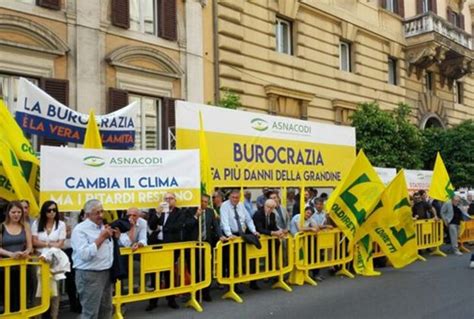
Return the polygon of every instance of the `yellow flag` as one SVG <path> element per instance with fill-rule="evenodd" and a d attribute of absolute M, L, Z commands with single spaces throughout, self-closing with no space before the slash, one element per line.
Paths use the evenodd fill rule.
<path fill-rule="evenodd" d="M 412 215 L 408 191 L 406 187 L 406 183 L 403 170 L 401 170 L 393 181 L 387 188 L 383 195 L 383 205 L 380 206 L 379 211 L 380 214 L 396 220 L 396 225 L 389 227 L 375 227 L 371 233 L 373 238 L 379 245 L 392 264 L 396 268 L 401 268 L 409 264 L 418 259 L 418 254 L 416 242 L 416 230 Z"/>
<path fill-rule="evenodd" d="M 17 196 L 9 179 L 7 176 L 6 172 L 3 167 L 2 163 L 0 163 L 0 198 L 7 199 L 5 200 L 10 201 L 17 200 Z"/>
<path fill-rule="evenodd" d="M 373 256 L 373 246 L 370 235 L 365 235 L 362 239 L 358 241 L 358 243 L 355 248 L 354 254 L 353 265 L 355 273 L 359 275 L 368 276 L 377 276 L 381 274 L 381 273 L 374 270 L 373 261 L 372 254 Z"/>
<path fill-rule="evenodd" d="M 94 110 L 90 110 L 89 118 L 86 130 L 84 139 L 83 148 L 92 149 L 103 149 L 101 136 L 100 134 L 95 117 Z"/>
<path fill-rule="evenodd" d="M 39 208 L 35 199 L 32 191 L 23 175 L 23 171 L 21 167 L 20 162 L 10 144 L 5 140 L 0 138 L 0 162 L 2 163 L 2 167 L 16 195 L 15 200 L 27 199 L 30 203 L 30 207 L 31 215 L 34 216 L 38 214 Z"/>
<path fill-rule="evenodd" d="M 439 152 L 438 151 L 434 167 L 432 181 L 429 189 L 428 194 L 431 198 L 439 200 L 443 202 L 446 202 L 454 196 L 454 188 L 450 180 L 449 175 L 447 171 L 444 163 Z"/>
<path fill-rule="evenodd" d="M 341 184 L 337 194 L 331 200 L 331 206 L 329 207 L 329 216 L 344 233 L 351 243 L 354 239 L 360 227 L 366 220 L 377 204 L 384 189 L 384 185 L 361 149 L 350 171 L 347 176 Z"/>
<path fill-rule="evenodd" d="M 300 225 L 299 225 L 301 229 L 304 227 L 304 223 L 305 219 L 304 218 L 305 214 L 306 202 L 304 197 L 305 193 L 305 189 L 304 178 L 300 190 L 300 199 L 299 197 L 300 203 L 299 201 L 300 209 L 300 216 L 299 221 Z"/>
<path fill-rule="evenodd" d="M 2 132 L 9 143 L 13 149 L 18 159 L 22 161 L 29 162 L 39 165 L 39 160 L 36 155 L 36 154 L 27 138 L 24 135 L 22 130 L 13 117 L 9 111 L 3 100 L 0 97 L 0 132 Z"/>
<path fill-rule="evenodd" d="M 211 184 L 211 174 L 207 141 L 204 129 L 202 114 L 203 113 L 199 112 L 199 125 L 200 123 L 199 130 L 200 128 L 199 135 L 199 141 L 201 169 L 201 193 L 210 195 L 213 190 Z M 241 197 L 243 197 L 243 193 L 242 191 Z"/>

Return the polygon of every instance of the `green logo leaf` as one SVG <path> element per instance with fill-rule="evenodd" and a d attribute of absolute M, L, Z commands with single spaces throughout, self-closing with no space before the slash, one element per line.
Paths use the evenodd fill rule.
<path fill-rule="evenodd" d="M 103 158 L 96 156 L 89 156 L 84 158 L 83 159 L 83 163 L 88 166 L 93 167 L 100 167 L 104 165 L 105 165 L 105 161 Z"/>
<path fill-rule="evenodd" d="M 256 130 L 259 131 L 266 131 L 269 127 L 267 121 L 261 118 L 255 118 L 251 120 L 251 127 Z"/>

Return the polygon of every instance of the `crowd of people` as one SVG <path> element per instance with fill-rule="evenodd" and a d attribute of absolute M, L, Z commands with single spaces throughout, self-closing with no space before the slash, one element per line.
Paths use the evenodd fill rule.
<path fill-rule="evenodd" d="M 3 202 L 0 208 L 1 213 L 0 236 L 0 258 L 22 259 L 38 256 L 47 262 L 55 259 L 50 308 L 43 318 L 58 318 L 60 298 L 59 282 L 64 281 L 71 311 L 81 313 L 83 318 L 110 318 L 112 314 L 112 304 L 113 284 L 117 278 L 125 278 L 114 271 L 119 263 L 128 264 L 119 253 L 119 247 L 129 247 L 134 251 L 142 247 L 150 245 L 202 240 L 214 247 L 219 241 L 226 242 L 234 238 L 248 235 L 258 239 L 262 234 L 283 240 L 288 236 L 301 232 L 315 233 L 335 227 L 324 208 L 327 195 L 323 192 L 319 197 L 316 189 L 306 189 L 303 195 L 305 204 L 303 217 L 300 216 L 300 194 L 288 189 L 286 201 L 282 201 L 279 190 L 264 188 L 254 203 L 250 190 L 245 190 L 243 202 L 239 190 L 217 190 L 211 196 L 204 194 L 201 198 L 201 207 L 181 208 L 174 193 L 166 193 L 156 208 L 145 211 L 132 207 L 122 213 L 118 220 L 107 219 L 102 203 L 96 199 L 87 201 L 81 213 L 61 213 L 57 204 L 51 200 L 44 203 L 36 220 L 30 217 L 28 201 Z M 413 194 L 412 212 L 414 219 L 442 219 L 454 254 L 462 254 L 458 247 L 459 226 L 461 221 L 470 218 L 469 214 L 474 214 L 474 202 L 469 197 L 470 205 L 466 213 L 459 209 L 459 196 L 445 203 L 430 201 L 423 190 Z M 0 283 L 0 315 L 4 310 L 4 295 L 10 294 L 10 311 L 16 311 L 20 308 L 19 268 L 12 267 L 10 273 L 11 290 L 5 291 L 4 285 Z M 32 305 L 41 297 L 38 268 L 30 267 L 27 274 L 28 303 Z M 174 309 L 180 308 L 175 296 L 168 296 L 167 305 Z M 208 302 L 213 301 L 208 287 L 201 292 L 202 299 Z M 170 275 L 164 274 L 158 281 L 166 288 L 170 283 Z M 148 281 L 149 289 L 156 289 L 157 277 L 149 276 Z M 145 310 L 150 311 L 157 307 L 158 299 L 151 299 Z M 317 280 L 325 279 L 315 271 L 312 276 Z M 249 286 L 253 289 L 260 289 L 255 280 Z M 0 272 L 2 282 L 5 274 Z M 245 258 L 245 249 L 240 257 Z M 236 293 L 242 289 L 236 286 Z M 224 268 L 229 268 L 228 261 Z M 474 260 L 471 265 L 474 269 Z"/>

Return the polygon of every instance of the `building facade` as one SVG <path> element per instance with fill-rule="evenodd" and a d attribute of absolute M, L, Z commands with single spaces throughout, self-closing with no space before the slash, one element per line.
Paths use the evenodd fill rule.
<path fill-rule="evenodd" d="M 212 2 L 216 28 L 215 47 L 216 96 L 228 90 L 240 95 L 244 109 L 311 120 L 348 125 L 358 103 L 376 101 L 385 110 L 392 110 L 400 103 L 407 103 L 412 107 L 413 122 L 422 128 L 434 126 L 451 126 L 469 118 L 474 118 L 474 82 L 471 76 L 473 55 L 472 46 L 472 15 L 474 11 L 474 4 L 463 0 L 231 0 L 217 0 Z"/>
<path fill-rule="evenodd" d="M 98 115 L 110 112 L 137 100 L 140 105 L 136 138 L 136 149 L 157 149 L 170 147 L 169 129 L 174 126 L 173 104 L 176 99 L 204 102 L 203 18 L 212 11 L 203 0 L 61 0 L 0 0 L 0 78 L 6 103 L 13 111 L 16 101 L 17 81 L 20 76 L 28 78 L 62 103 L 86 114 L 92 107 Z M 55 142 L 33 138 L 36 146 Z"/>

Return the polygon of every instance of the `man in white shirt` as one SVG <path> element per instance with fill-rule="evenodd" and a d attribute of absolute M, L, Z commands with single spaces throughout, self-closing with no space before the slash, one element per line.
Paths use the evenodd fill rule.
<path fill-rule="evenodd" d="M 73 262 L 73 266 L 76 271 L 76 276 L 75 280 L 82 307 L 82 313 L 81 318 L 112 318 L 112 285 L 110 272 L 113 262 L 113 245 L 112 236 L 118 237 L 119 232 L 103 224 L 103 207 L 100 201 L 93 199 L 85 203 L 84 210 L 86 219 L 75 227 L 73 231 L 71 240 L 73 252 L 72 256 Z"/>
<path fill-rule="evenodd" d="M 122 247 L 131 247 L 133 252 L 139 248 L 147 245 L 147 229 L 148 225 L 146 220 L 140 217 L 140 212 L 138 208 L 133 207 L 127 210 L 127 216 L 129 220 L 131 226 L 130 230 L 126 233 L 122 233 L 119 238 L 119 245 Z"/>

